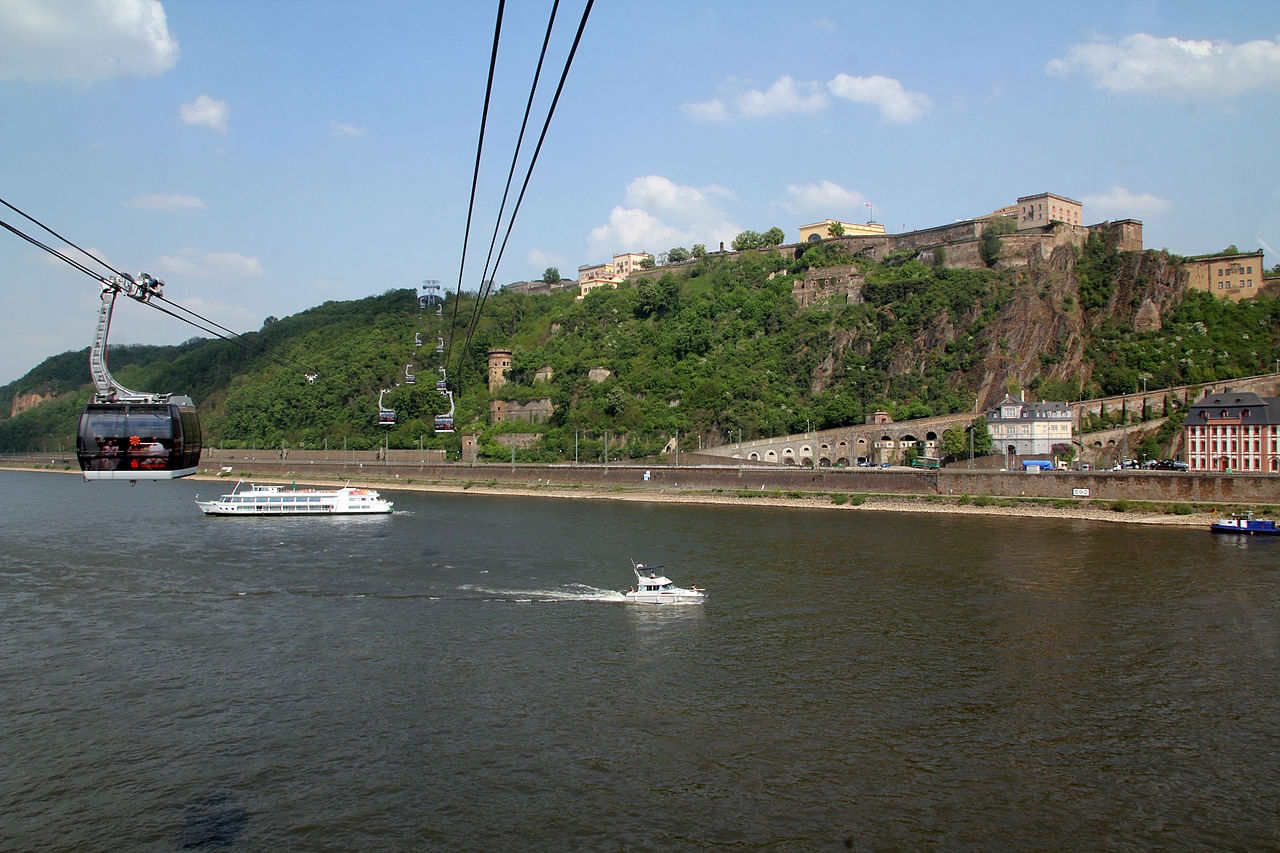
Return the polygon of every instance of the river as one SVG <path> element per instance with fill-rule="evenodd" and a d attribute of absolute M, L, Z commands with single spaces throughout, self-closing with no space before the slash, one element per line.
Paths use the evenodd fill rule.
<path fill-rule="evenodd" d="M 1280 849 L 1280 659 L 1280 543 L 1191 530 L 1039 519 L 629 503 L 387 491 L 397 512 L 375 518 L 205 519 L 191 501 L 228 490 L 229 482 L 85 483 L 73 475 L 0 471 L 0 745 L 0 849 L 453 850 L 1105 850 Z M 709 588 L 704 606 L 650 609 L 621 603 L 634 560 L 662 563 L 676 583 Z"/>

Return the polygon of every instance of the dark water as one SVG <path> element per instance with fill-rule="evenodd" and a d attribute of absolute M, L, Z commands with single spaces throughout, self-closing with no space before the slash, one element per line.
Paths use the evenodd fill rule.
<path fill-rule="evenodd" d="M 1279 542 L 1097 523 L 842 512 L 720 508 L 395 493 L 396 515 L 361 519 L 206 519 L 190 500 L 227 490 L 214 483 L 85 484 L 74 476 L 0 472 L 0 849 L 457 850 L 1019 850 L 1280 849 Z M 619 603 L 613 591 L 631 585 L 630 559 L 664 562 L 675 581 L 709 587 L 712 596 L 702 608 L 641 609 Z"/>

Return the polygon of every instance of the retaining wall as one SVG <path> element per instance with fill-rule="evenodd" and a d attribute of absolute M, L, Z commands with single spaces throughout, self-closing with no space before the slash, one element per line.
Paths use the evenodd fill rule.
<path fill-rule="evenodd" d="M 577 465 L 430 463 L 417 464 L 377 460 L 344 464 L 312 460 L 240 460 L 234 462 L 231 476 L 270 473 L 300 477 L 396 479 L 519 483 L 529 485 L 619 487 L 631 489 L 738 490 L 904 494 L 986 495 L 1012 497 L 1280 505 L 1280 476 L 1263 474 L 1228 474 L 1139 471 L 1103 472 L 1049 472 L 1033 474 L 952 467 L 940 470 L 798 468 L 713 466 Z M 213 473 L 219 466 L 207 460 L 202 464 Z"/>

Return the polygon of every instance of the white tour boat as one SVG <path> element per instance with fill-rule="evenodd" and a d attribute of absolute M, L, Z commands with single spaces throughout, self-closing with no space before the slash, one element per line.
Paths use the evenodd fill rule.
<path fill-rule="evenodd" d="M 672 581 L 658 572 L 664 567 L 658 565 L 650 566 L 632 563 L 637 579 L 637 587 L 624 594 L 628 603 L 645 604 L 700 604 L 706 599 L 706 592 L 694 586 L 690 588 L 676 587 Z"/>
<path fill-rule="evenodd" d="M 280 486 L 249 484 L 245 490 L 240 487 L 245 485 L 242 480 L 232 492 L 214 500 L 194 501 L 205 515 L 244 516 L 318 515 L 385 514 L 392 512 L 393 502 L 381 498 L 376 490 L 346 486 L 338 489 L 311 489 L 285 488 Z"/>

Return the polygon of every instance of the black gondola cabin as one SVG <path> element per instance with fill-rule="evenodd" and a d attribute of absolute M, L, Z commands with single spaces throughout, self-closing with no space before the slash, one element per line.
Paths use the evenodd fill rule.
<path fill-rule="evenodd" d="M 87 404 L 81 415 L 77 436 L 77 455 L 85 480 L 110 480 L 173 479 L 197 472 L 202 446 L 202 435 L 194 404 L 189 397 L 173 396 L 166 402 L 112 402 Z"/>

